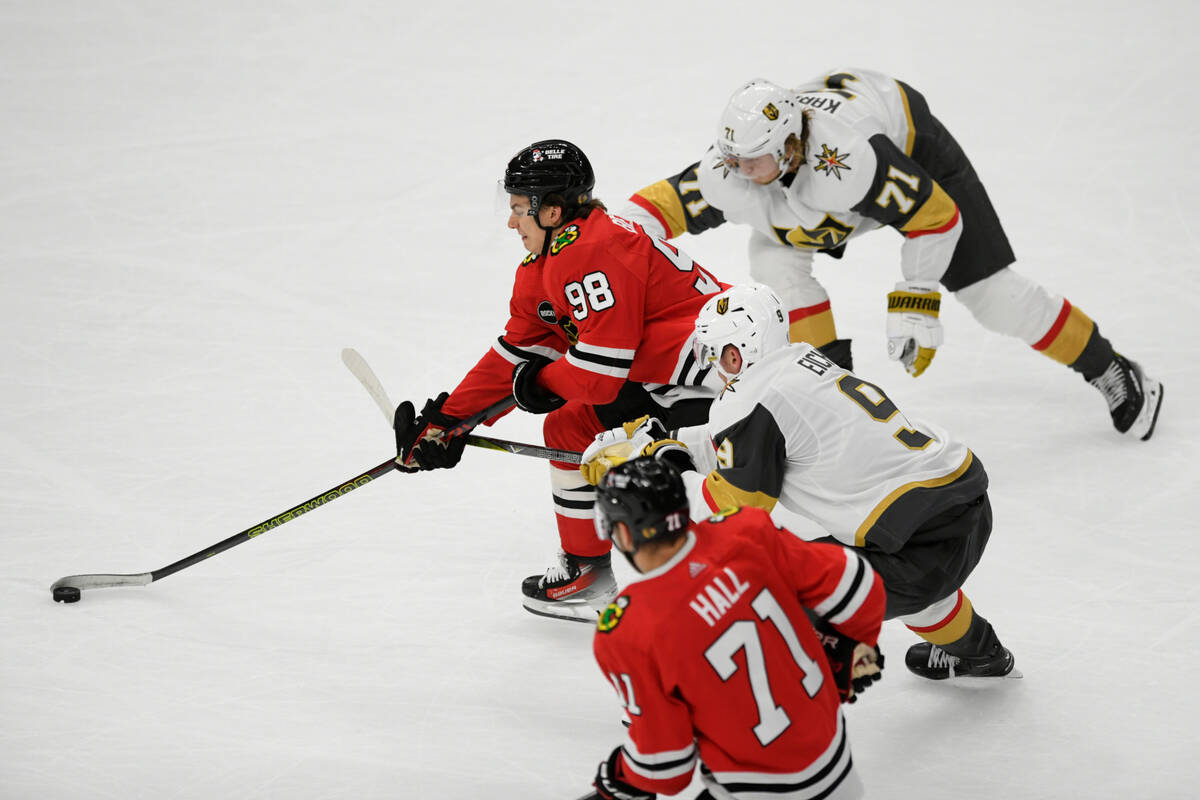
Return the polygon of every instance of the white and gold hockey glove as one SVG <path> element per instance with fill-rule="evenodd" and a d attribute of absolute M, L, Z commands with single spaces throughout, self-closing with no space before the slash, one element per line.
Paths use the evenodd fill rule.
<path fill-rule="evenodd" d="M 894 290 L 888 296 L 887 335 L 888 341 L 887 350 L 889 359 L 900 361 L 907 371 L 915 377 L 920 376 L 930 364 L 937 348 L 945 340 L 939 317 L 941 295 L 934 283 L 905 281 L 897 283 Z"/>
<path fill-rule="evenodd" d="M 645 456 L 661 457 L 669 451 L 681 451 L 689 463 L 686 446 L 677 440 L 668 438 L 668 433 L 659 420 L 645 415 L 619 427 L 600 433 L 582 454 L 580 468 L 582 474 L 589 484 L 596 485 L 609 469 L 634 458 Z"/>

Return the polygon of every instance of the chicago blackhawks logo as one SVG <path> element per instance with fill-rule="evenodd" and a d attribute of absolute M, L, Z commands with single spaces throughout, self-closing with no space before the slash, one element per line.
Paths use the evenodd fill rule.
<path fill-rule="evenodd" d="M 550 255 L 557 255 L 562 249 L 576 241 L 579 237 L 580 232 L 577 225 L 569 225 L 557 236 L 550 249 Z"/>
<path fill-rule="evenodd" d="M 629 598 L 623 595 L 616 598 L 614 602 L 608 605 L 600 615 L 597 624 L 597 631 L 601 633 L 608 633 L 615 629 L 620 622 L 629 604 Z"/>
<path fill-rule="evenodd" d="M 843 155 L 838 152 L 837 147 L 831 150 L 826 144 L 822 144 L 822 153 L 817 156 L 817 163 L 814 167 L 815 171 L 823 172 L 827 175 L 832 175 L 841 180 L 840 169 L 851 170 L 846 162 L 850 156 L 849 152 Z"/>

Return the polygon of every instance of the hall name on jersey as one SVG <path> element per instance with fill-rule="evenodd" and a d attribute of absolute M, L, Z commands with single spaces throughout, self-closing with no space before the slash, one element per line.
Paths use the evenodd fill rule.
<path fill-rule="evenodd" d="M 700 616 L 710 627 L 714 626 L 723 616 L 746 592 L 750 588 L 750 584 L 741 581 L 730 567 L 724 567 L 724 572 L 729 581 L 729 585 L 719 576 L 713 577 L 689 604 L 692 610 Z"/>

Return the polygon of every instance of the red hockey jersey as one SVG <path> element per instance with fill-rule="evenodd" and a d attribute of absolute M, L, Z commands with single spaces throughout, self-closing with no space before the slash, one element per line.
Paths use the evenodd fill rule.
<path fill-rule="evenodd" d="M 568 224 L 554 240 L 545 259 L 530 253 L 518 268 L 510 302 L 510 318 L 504 334 L 459 383 L 443 407 L 447 415 L 466 417 L 510 394 L 513 365 L 539 354 L 557 360 L 538 375 L 541 384 L 565 399 L 600 404 L 612 401 L 626 380 L 658 385 L 720 386 L 715 374 L 695 362 L 689 343 L 695 317 L 707 298 L 727 287 L 671 244 L 650 236 L 634 223 L 597 210 Z"/>
<path fill-rule="evenodd" d="M 669 562 L 629 585 L 600 618 L 593 648 L 599 666 L 618 693 L 630 723 L 618 766 L 620 778 L 647 791 L 673 795 L 688 787 L 697 758 L 707 767 L 706 781 L 714 780 L 735 797 L 744 794 L 793 800 L 826 796 L 851 773 L 851 760 L 837 692 L 822 646 L 802 607 L 811 608 L 848 636 L 874 646 L 886 608 L 883 585 L 869 565 L 850 548 L 804 541 L 781 529 L 760 509 L 748 508 L 692 526 L 686 544 Z"/>

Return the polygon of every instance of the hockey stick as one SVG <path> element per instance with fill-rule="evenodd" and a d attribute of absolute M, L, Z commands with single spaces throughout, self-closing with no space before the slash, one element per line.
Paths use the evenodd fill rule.
<path fill-rule="evenodd" d="M 582 453 L 577 452 L 471 434 L 466 437 L 466 444 L 477 447 L 561 462 L 576 464 L 580 463 Z M 361 355 L 354 348 L 344 348 L 341 354 L 343 362 L 376 403 L 388 424 L 392 424 L 395 408 L 377 376 Z"/>
<path fill-rule="evenodd" d="M 131 574 L 86 574 L 66 576 L 55 581 L 51 587 L 54 600 L 62 602 L 78 602 L 82 590 L 128 586 L 144 586 L 198 563 L 267 532 L 285 523 L 314 510 L 398 468 L 394 455 L 386 461 L 277 515 L 178 561 L 151 572 Z M 467 430 L 513 405 L 513 398 L 506 398 L 466 420 L 448 432 Z"/>

